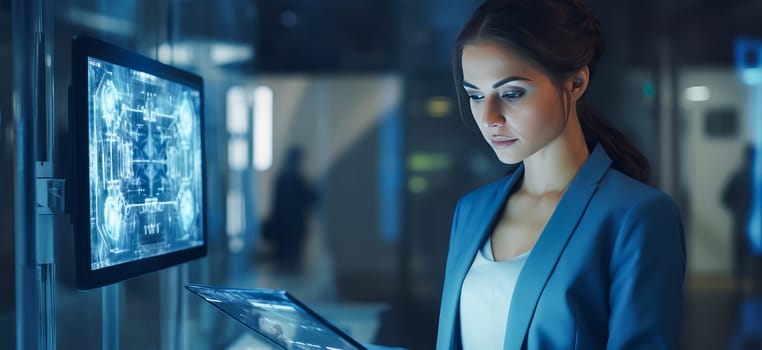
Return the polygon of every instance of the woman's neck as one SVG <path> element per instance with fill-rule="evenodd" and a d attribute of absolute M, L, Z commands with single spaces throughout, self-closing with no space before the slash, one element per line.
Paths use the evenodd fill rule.
<path fill-rule="evenodd" d="M 524 174 L 520 190 L 531 195 L 542 195 L 550 193 L 564 192 L 590 154 L 585 142 L 584 135 L 578 123 L 570 121 L 563 133 L 543 148 L 524 161 Z"/>

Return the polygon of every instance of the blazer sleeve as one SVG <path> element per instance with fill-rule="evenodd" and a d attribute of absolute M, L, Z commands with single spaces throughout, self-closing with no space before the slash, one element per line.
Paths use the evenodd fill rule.
<path fill-rule="evenodd" d="M 682 291 L 685 272 L 686 257 L 683 227 L 679 211 L 670 197 L 663 193 L 659 192 L 640 201 L 627 212 L 620 223 L 619 230 L 613 246 L 609 273 L 610 277 L 609 301 L 610 305 L 609 334 L 607 349 L 678 349 L 681 329 Z"/>
<path fill-rule="evenodd" d="M 456 298 L 457 292 L 449 287 L 454 283 L 451 271 L 455 253 L 454 251 L 457 247 L 455 246 L 457 227 L 460 216 L 460 209 L 464 200 L 460 199 L 457 203 L 454 212 L 452 222 L 446 262 L 444 283 L 442 291 L 439 318 L 438 322 L 436 350 L 448 350 L 455 349 L 457 345 L 457 338 L 456 319 L 457 303 Z"/>
<path fill-rule="evenodd" d="M 457 241 L 457 230 L 460 217 L 461 208 L 465 199 L 461 198 L 456 204 L 453 214 L 448 245 L 448 252 L 446 262 L 446 271 L 450 271 L 450 265 L 454 263 L 450 261 L 454 258 L 454 250 L 458 247 L 456 247 L 454 242 Z"/>

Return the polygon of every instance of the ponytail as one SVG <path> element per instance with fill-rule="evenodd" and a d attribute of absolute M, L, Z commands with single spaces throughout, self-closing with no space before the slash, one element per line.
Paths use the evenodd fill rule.
<path fill-rule="evenodd" d="M 587 143 L 590 145 L 598 143 L 604 148 L 611 158 L 613 163 L 613 168 L 631 177 L 644 183 L 649 183 L 651 172 L 649 162 L 645 156 L 629 141 L 625 135 L 599 117 L 598 113 L 583 100 L 579 100 L 577 104 L 577 112 L 580 124 Z"/>

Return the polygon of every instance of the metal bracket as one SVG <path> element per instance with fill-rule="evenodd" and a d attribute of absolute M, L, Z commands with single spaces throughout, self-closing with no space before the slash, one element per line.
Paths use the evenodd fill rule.
<path fill-rule="evenodd" d="M 36 209 L 37 213 L 36 238 L 36 259 L 38 264 L 54 264 L 55 240 L 54 234 L 55 230 L 55 216 L 64 214 L 65 207 L 64 203 L 65 195 L 65 181 L 62 179 L 48 178 L 38 178 L 36 181 Z"/>

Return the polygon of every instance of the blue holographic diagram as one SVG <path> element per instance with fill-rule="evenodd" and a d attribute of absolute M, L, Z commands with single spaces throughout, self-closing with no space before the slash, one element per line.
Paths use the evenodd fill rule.
<path fill-rule="evenodd" d="M 90 57 L 88 61 L 89 123 L 89 163 L 91 263 L 93 270 L 203 245 L 202 186 L 201 99 L 199 90 L 145 73 Z"/>

